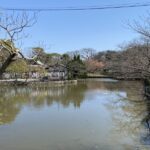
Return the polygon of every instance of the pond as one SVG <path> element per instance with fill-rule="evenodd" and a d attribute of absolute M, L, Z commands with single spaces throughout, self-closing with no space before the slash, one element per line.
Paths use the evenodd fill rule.
<path fill-rule="evenodd" d="M 44 87 L 0 87 L 0 150 L 149 150 L 150 148 L 150 127 L 149 129 L 150 107 L 149 103 L 144 96 L 144 86 L 142 82 L 138 81 L 119 81 L 108 79 L 89 79 L 75 84 L 62 86 Z"/>

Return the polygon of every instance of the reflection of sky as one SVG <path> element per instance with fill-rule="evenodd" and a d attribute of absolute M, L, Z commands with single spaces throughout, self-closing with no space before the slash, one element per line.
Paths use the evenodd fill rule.
<path fill-rule="evenodd" d="M 115 92 L 104 90 L 98 89 L 100 90 L 96 89 L 98 90 L 90 90 L 86 92 L 85 97 L 86 100 L 92 100 L 92 96 L 93 97 L 95 98 L 94 96 L 96 95 L 97 100 L 98 99 L 101 101 L 110 102 L 110 100 L 114 100 L 122 98 L 127 98 L 127 96 L 126 92 L 121 91 Z"/>
<path fill-rule="evenodd" d="M 119 142 L 126 145 L 132 145 L 132 143 L 135 143 L 140 150 L 143 150 L 142 146 L 140 146 L 141 144 L 138 145 L 139 142 L 141 137 L 141 133 L 143 129 L 141 125 L 142 117 L 144 116 L 146 109 L 145 104 L 143 107 L 143 101 L 136 103 L 130 102 L 130 98 L 128 97 L 126 92 L 122 91 L 115 92 L 111 91 L 103 90 L 98 89 L 100 90 L 91 90 L 87 91 L 85 98 L 86 100 L 90 101 L 94 98 L 95 105 L 98 105 L 102 115 L 104 117 L 103 120 L 107 120 L 107 124 L 108 124 L 115 127 L 113 128 L 109 131 L 113 133 L 109 136 L 112 136 L 114 142 Z M 145 142 L 149 143 L 148 142 L 149 135 L 144 139 L 148 140 Z M 140 96 L 138 100 L 141 98 Z M 97 101 L 95 101 L 96 98 Z M 108 120 L 109 117 L 109 122 Z"/>
<path fill-rule="evenodd" d="M 94 81 L 92 80 L 96 81 L 109 82 L 118 82 L 118 80 L 106 78 L 97 78 L 93 79 L 88 79 L 88 81 Z"/>

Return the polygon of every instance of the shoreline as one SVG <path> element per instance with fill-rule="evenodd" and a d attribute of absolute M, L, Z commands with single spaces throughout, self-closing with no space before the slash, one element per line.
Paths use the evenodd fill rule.
<path fill-rule="evenodd" d="M 51 86 L 58 85 L 73 84 L 77 84 L 78 81 L 76 80 L 69 80 L 53 81 L 41 81 L 37 79 L 27 79 L 29 80 L 23 79 L 16 79 L 18 80 L 12 79 L 8 79 L 10 80 L 0 80 L 0 86 Z"/>
<path fill-rule="evenodd" d="M 12 79 L 0 80 L 0 86 L 49 86 L 47 87 L 56 85 L 59 86 L 57 85 L 73 84 L 77 84 L 78 82 L 82 82 L 87 80 L 88 79 L 111 79 L 121 81 L 140 81 L 144 79 L 136 78 L 121 78 L 115 77 L 117 78 L 111 77 L 89 77 L 85 79 L 66 80 L 53 80 L 41 81 L 38 79 L 26 79 L 28 80 L 24 79 Z"/>

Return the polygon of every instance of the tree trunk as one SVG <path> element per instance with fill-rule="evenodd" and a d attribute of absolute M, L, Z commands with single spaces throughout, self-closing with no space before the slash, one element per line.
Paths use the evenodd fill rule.
<path fill-rule="evenodd" d="M 15 53 L 13 54 L 11 54 L 2 65 L 2 67 L 0 69 L 0 78 L 2 78 L 2 75 L 5 71 L 7 67 L 11 64 L 12 60 L 16 55 Z"/>

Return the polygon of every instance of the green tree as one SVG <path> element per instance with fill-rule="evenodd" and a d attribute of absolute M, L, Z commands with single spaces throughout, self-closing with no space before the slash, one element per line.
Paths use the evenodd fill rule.
<path fill-rule="evenodd" d="M 73 59 L 69 61 L 68 65 L 67 69 L 68 67 L 68 74 L 70 79 L 83 78 L 85 78 L 87 75 L 86 67 L 84 63 L 80 58 L 80 55 L 77 55 L 76 57 L 75 55 Z"/>
<path fill-rule="evenodd" d="M 16 79 L 17 78 L 17 74 L 23 75 L 21 74 L 25 73 L 29 71 L 29 68 L 27 62 L 23 59 L 18 59 L 14 61 L 8 66 L 7 70 L 6 68 L 6 72 L 7 72 L 15 74 Z"/>

